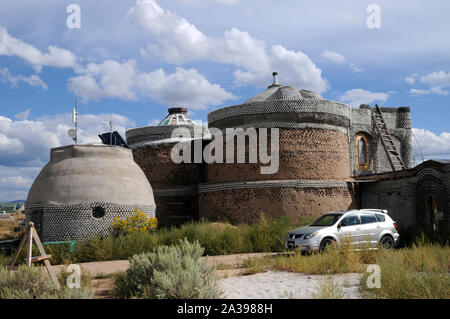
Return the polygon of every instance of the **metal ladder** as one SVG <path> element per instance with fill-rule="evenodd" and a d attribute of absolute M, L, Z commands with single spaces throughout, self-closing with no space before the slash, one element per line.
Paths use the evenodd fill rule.
<path fill-rule="evenodd" d="M 398 171 L 407 169 L 406 167 L 389 133 L 388 133 L 386 124 L 384 118 L 380 109 L 376 103 L 374 111 L 372 109 L 372 116 L 376 125 L 376 127 L 382 142 L 382 144 L 385 150 L 393 171 Z"/>

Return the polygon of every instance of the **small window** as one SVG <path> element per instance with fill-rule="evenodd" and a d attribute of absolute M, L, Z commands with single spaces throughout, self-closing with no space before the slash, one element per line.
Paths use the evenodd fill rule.
<path fill-rule="evenodd" d="M 356 156 L 357 168 L 360 170 L 368 170 L 370 167 L 369 150 L 367 137 L 363 134 L 359 134 L 356 138 Z"/>
<path fill-rule="evenodd" d="M 349 215 L 344 218 L 341 222 L 341 225 L 344 226 L 348 226 L 357 225 L 361 224 L 359 217 L 355 214 L 351 215 Z"/>
<path fill-rule="evenodd" d="M 104 208 L 99 206 L 92 208 L 92 217 L 97 218 L 95 219 L 100 219 L 104 217 L 106 212 Z"/>
<path fill-rule="evenodd" d="M 375 215 L 379 223 L 380 222 L 385 222 L 385 216 L 382 214 L 377 214 Z"/>
<path fill-rule="evenodd" d="M 361 222 L 362 224 L 375 223 L 377 222 L 377 218 L 372 214 L 361 214 L 360 216 Z"/>

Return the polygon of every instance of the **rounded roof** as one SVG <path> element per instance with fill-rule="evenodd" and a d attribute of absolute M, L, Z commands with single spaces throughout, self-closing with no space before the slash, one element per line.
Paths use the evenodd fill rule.
<path fill-rule="evenodd" d="M 209 127 L 223 128 L 239 127 L 243 128 L 252 127 L 256 128 L 263 127 L 269 128 L 273 127 L 280 128 L 307 128 L 305 127 L 339 130 L 345 133 L 350 123 L 350 107 L 346 104 L 325 99 L 318 93 L 303 89 L 299 90 L 291 86 L 280 85 L 278 82 L 278 73 L 274 72 L 274 82 L 264 91 L 248 99 L 242 104 L 227 106 L 208 113 L 208 123 Z"/>
<path fill-rule="evenodd" d="M 28 194 L 27 207 L 52 205 L 70 205 L 97 202 L 111 203 L 123 205 L 155 206 L 152 187 L 141 169 L 134 161 L 131 150 L 116 146 L 94 145 L 72 145 L 52 149 L 50 161 L 42 170 L 34 182 Z"/>
<path fill-rule="evenodd" d="M 290 86 L 277 85 L 273 85 L 268 87 L 265 91 L 258 94 L 246 100 L 244 104 L 259 102 L 282 101 L 292 100 L 315 99 L 323 99 L 323 97 L 318 93 L 302 89 L 303 90 L 298 90 L 294 87 Z"/>

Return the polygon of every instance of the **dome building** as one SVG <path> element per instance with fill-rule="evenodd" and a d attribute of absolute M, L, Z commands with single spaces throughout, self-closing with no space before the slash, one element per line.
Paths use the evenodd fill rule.
<path fill-rule="evenodd" d="M 246 162 L 241 164 L 215 163 L 208 165 L 208 183 L 199 187 L 200 205 L 200 216 L 212 219 L 219 216 L 234 222 L 255 222 L 262 212 L 272 217 L 288 216 L 294 218 L 300 215 L 315 215 L 332 210 L 353 208 L 358 205 L 350 180 L 349 136 L 350 118 L 350 108 L 344 104 L 324 99 L 316 93 L 278 84 L 276 80 L 263 92 L 247 100 L 243 104 L 227 107 L 211 112 L 208 116 L 209 128 L 214 127 L 224 131 L 227 128 L 254 128 L 258 131 L 264 129 L 279 129 L 279 170 L 273 174 L 261 174 L 260 169 L 263 164 Z M 246 158 L 248 158 L 249 145 L 246 144 Z"/>
<path fill-rule="evenodd" d="M 81 240 L 95 235 L 104 236 L 110 232 L 110 226 L 116 216 L 123 218 L 130 216 L 134 210 L 139 209 L 149 217 L 155 217 L 155 205 L 152 189 L 148 180 L 140 168 L 133 160 L 131 150 L 122 147 L 101 145 L 72 145 L 52 149 L 50 161 L 42 170 L 32 185 L 27 199 L 25 212 L 27 221 L 33 221 L 36 229 L 42 241 Z"/>

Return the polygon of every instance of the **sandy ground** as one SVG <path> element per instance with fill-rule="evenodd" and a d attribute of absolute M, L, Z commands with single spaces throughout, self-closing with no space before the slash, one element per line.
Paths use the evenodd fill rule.
<path fill-rule="evenodd" d="M 261 257 L 274 254 L 260 253 L 254 254 L 242 254 L 207 257 L 208 262 L 216 265 L 220 268 L 227 268 L 216 271 L 221 279 L 220 283 L 224 291 L 223 298 L 236 299 L 286 299 L 290 298 L 299 299 L 306 299 L 315 298 L 314 294 L 317 294 L 319 285 L 331 277 L 334 282 L 342 292 L 344 298 L 361 298 L 358 292 L 358 288 L 361 274 L 345 274 L 328 276 L 326 275 L 308 275 L 289 272 L 283 272 L 269 271 L 252 275 L 244 276 L 243 260 L 250 258 Z M 117 261 L 93 262 L 79 264 L 83 271 L 89 272 L 91 276 L 98 277 L 104 276 L 126 270 L 129 266 L 128 260 L 115 260 Z M 109 290 L 113 287 L 114 282 L 114 278 L 101 278 L 92 280 L 94 291 L 94 299 L 110 298 L 108 294 Z M 57 265 L 52 267 L 57 272 L 66 268 L 66 265 Z"/>
<path fill-rule="evenodd" d="M 269 271 L 252 275 L 226 278 L 220 280 L 224 293 L 223 298 L 236 299 L 309 299 L 316 297 L 313 295 L 318 293 L 318 288 L 322 282 L 329 280 L 329 276 L 343 293 L 343 298 L 355 299 L 361 297 L 358 290 L 361 274 L 345 274 L 328 276 L 326 275 L 308 275 L 289 272 L 281 272 Z"/>

